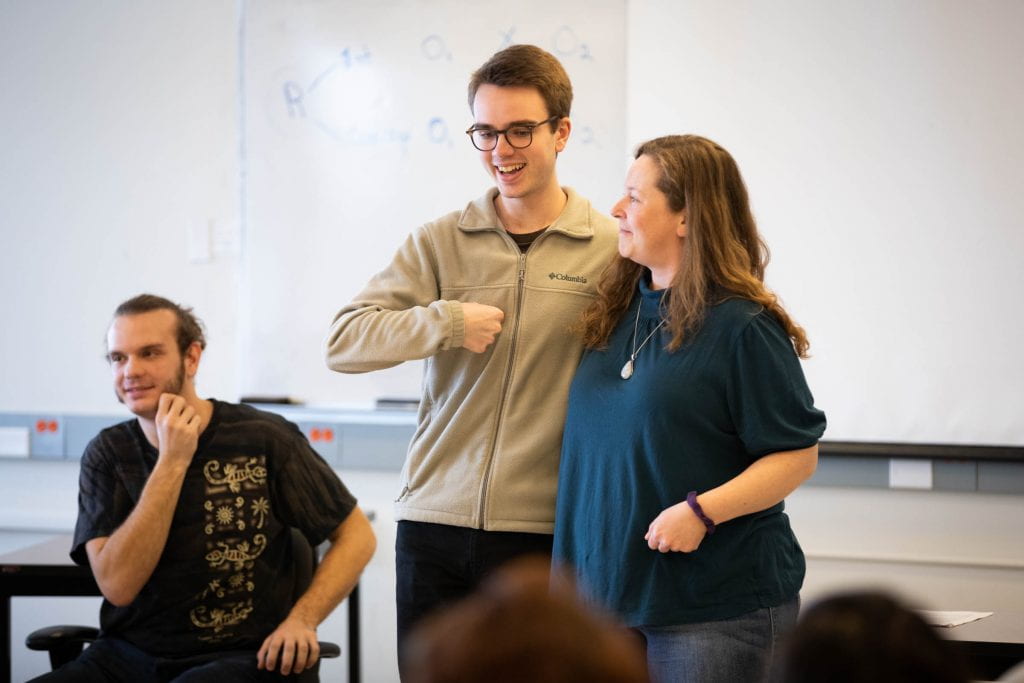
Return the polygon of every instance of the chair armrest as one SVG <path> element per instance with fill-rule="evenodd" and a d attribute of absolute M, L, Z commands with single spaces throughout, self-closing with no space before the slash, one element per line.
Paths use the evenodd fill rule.
<path fill-rule="evenodd" d="M 97 628 L 86 626 L 61 625 L 38 629 L 29 634 L 26 638 L 26 646 L 31 650 L 50 651 L 73 644 L 82 644 L 92 642 L 98 638 L 99 632 Z M 340 647 L 334 642 L 320 642 L 320 657 L 326 659 L 340 657 Z"/>
<path fill-rule="evenodd" d="M 26 637 L 26 645 L 29 649 L 46 651 L 51 650 L 58 646 L 68 643 L 81 643 L 92 642 L 98 637 L 99 631 L 96 627 L 68 625 L 60 625 L 42 628 L 34 631 Z"/>
<path fill-rule="evenodd" d="M 29 634 L 26 639 L 26 645 L 29 649 L 47 651 L 52 669 L 56 669 L 73 660 L 81 653 L 85 645 L 94 641 L 99 637 L 99 631 L 96 627 L 68 625 L 60 625 L 39 629 Z"/>

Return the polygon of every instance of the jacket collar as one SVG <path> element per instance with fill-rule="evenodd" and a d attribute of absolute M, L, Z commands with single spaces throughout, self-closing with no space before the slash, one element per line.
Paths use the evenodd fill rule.
<path fill-rule="evenodd" d="M 571 187 L 561 186 L 567 197 L 567 202 L 561 213 L 548 227 L 548 231 L 559 232 L 573 238 L 585 239 L 593 236 L 594 229 L 591 223 L 591 206 L 589 201 L 578 194 Z M 468 232 L 488 231 L 505 231 L 494 209 L 494 200 L 498 193 L 497 188 L 491 188 L 488 192 L 468 205 L 459 217 L 458 226 L 461 230 Z"/>

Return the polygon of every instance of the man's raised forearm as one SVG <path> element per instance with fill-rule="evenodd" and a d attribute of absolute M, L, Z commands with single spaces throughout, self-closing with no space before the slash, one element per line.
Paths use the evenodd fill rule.
<path fill-rule="evenodd" d="M 151 576 L 164 549 L 186 471 L 187 465 L 158 462 L 147 482 L 137 504 L 121 526 L 111 536 L 92 539 L 85 545 L 93 573 L 104 597 L 116 606 L 124 606 L 131 603 Z"/>

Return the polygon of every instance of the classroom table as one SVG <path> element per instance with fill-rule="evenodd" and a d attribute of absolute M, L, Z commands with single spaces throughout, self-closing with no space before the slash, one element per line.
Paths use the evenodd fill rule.
<path fill-rule="evenodd" d="M 11 620 L 10 599 L 15 596 L 99 596 L 100 592 L 89 569 L 73 564 L 68 554 L 72 541 L 71 535 L 59 535 L 50 539 L 0 556 L 0 680 L 9 680 L 11 673 Z M 360 648 L 359 589 L 358 583 L 348 598 L 348 638 L 349 682 L 359 683 L 361 676 Z"/>
<path fill-rule="evenodd" d="M 963 652 L 971 667 L 974 675 L 982 680 L 994 680 L 1011 667 L 1024 660 L 1024 612 L 1000 610 L 985 618 L 955 627 L 940 628 L 940 633 Z"/>
<path fill-rule="evenodd" d="M 71 544 L 71 536 L 61 535 L 48 540 L 0 556 L 0 676 L 7 681 L 11 674 L 11 616 L 10 601 L 13 596 L 99 596 L 100 592 L 90 571 L 73 564 L 68 555 Z"/>

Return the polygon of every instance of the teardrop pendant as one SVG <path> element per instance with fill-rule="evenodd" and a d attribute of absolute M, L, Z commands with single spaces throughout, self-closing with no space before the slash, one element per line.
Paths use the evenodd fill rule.
<path fill-rule="evenodd" d="M 620 375 L 623 380 L 627 380 L 631 378 L 634 368 L 632 359 L 628 359 L 621 369 Z"/>

